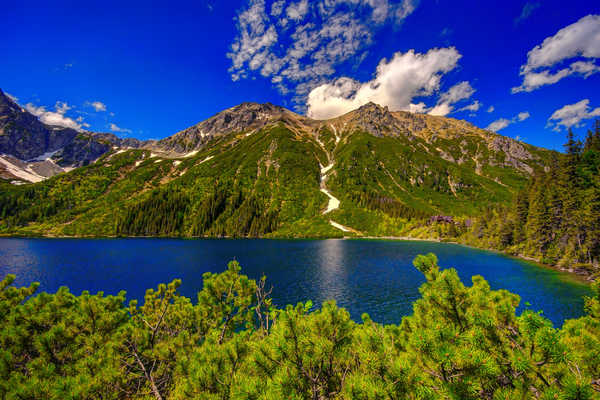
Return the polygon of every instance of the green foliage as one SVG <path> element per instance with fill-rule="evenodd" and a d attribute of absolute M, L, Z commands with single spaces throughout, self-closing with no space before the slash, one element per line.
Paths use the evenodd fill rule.
<path fill-rule="evenodd" d="M 207 273 L 196 303 L 178 294 L 179 280 L 147 290 L 142 306 L 133 301 L 126 307 L 124 291 L 113 297 L 84 292 L 78 297 L 61 287 L 56 294 L 42 293 L 32 297 L 37 284 L 24 289 L 11 286 L 14 276 L 8 276 L 0 284 L 0 397 L 7 399 L 308 399 L 574 399 L 600 398 L 600 284 L 594 284 L 594 296 L 585 299 L 586 316 L 568 321 L 558 330 L 542 314 L 527 310 L 518 316 L 514 313 L 520 298 L 504 290 L 492 290 L 481 276 L 472 277 L 472 286 L 464 286 L 454 269 L 441 269 L 434 254 L 415 257 L 414 264 L 427 278 L 420 291 L 422 297 L 414 303 L 412 315 L 404 317 L 400 325 L 379 325 L 363 314 L 362 323 L 353 322 L 347 312 L 329 301 L 313 312 L 311 301 L 279 309 L 273 308 L 264 277 L 258 283 L 243 275 L 236 261 L 220 274 Z"/>
<path fill-rule="evenodd" d="M 181 233 L 184 217 L 189 204 L 189 200 L 186 196 L 172 190 L 164 190 L 156 189 L 150 194 L 149 198 L 139 203 L 129 207 L 124 217 L 117 222 L 116 234 L 127 236 L 162 236 L 169 235 L 173 236 Z"/>
<path fill-rule="evenodd" d="M 541 171 L 531 180 L 530 184 L 517 194 L 512 204 L 483 214 L 479 219 L 476 226 L 461 240 L 483 247 L 489 247 L 536 258 L 545 263 L 563 266 L 571 266 L 575 264 L 587 264 L 588 268 L 597 271 L 600 260 L 600 120 L 593 131 L 589 131 L 584 145 L 575 139 L 573 133 L 569 131 L 565 154 L 554 159 L 547 171 Z"/>

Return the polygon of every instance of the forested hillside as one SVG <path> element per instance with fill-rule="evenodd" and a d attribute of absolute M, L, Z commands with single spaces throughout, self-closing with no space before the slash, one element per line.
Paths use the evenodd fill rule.
<path fill-rule="evenodd" d="M 273 305 L 265 279 L 256 282 L 241 274 L 239 265 L 233 261 L 223 274 L 206 274 L 196 302 L 178 294 L 179 279 L 147 291 L 142 306 L 133 300 L 126 305 L 124 291 L 115 296 L 84 292 L 77 297 L 64 287 L 54 294 L 36 293 L 37 283 L 23 289 L 11 286 L 14 276 L 7 276 L 0 284 L 0 398 L 7 399 L 300 399 L 312 400 L 355 399 L 553 399 L 576 400 L 600 398 L 600 286 L 595 283 L 593 297 L 585 299 L 585 315 L 557 329 L 539 312 L 527 310 L 518 316 L 514 314 L 520 297 L 505 290 L 492 290 L 481 276 L 472 277 L 472 286 L 464 286 L 454 269 L 440 269 L 434 254 L 416 257 L 413 264 L 426 276 L 411 315 L 404 317 L 399 325 L 379 325 L 364 314 L 360 323 L 351 320 L 348 312 L 329 301 L 315 311 L 310 301 L 280 308 Z"/>
<path fill-rule="evenodd" d="M 596 121 L 594 130 L 589 130 L 584 141 L 576 140 L 573 132 L 569 131 L 564 155 L 556 155 L 547 170 L 534 175 L 527 187 L 517 193 L 510 205 L 501 207 L 484 214 L 470 232 L 465 236 L 465 240 L 481 246 L 505 250 L 514 254 L 520 254 L 536 258 L 547 264 L 597 271 L 600 258 L 600 121 Z"/>

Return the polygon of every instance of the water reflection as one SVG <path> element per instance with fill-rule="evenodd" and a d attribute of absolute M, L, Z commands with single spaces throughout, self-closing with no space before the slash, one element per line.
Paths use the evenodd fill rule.
<path fill-rule="evenodd" d="M 24 239 L 15 239 L 10 241 L 10 257 L 1 257 L 3 251 L 4 243 L 0 241 L 0 280 L 8 273 L 15 274 L 19 279 L 29 283 L 42 280 L 43 276 L 37 267 L 41 262 L 39 253 L 31 247 L 35 245 L 31 241 Z M 2 272 L 6 269 L 6 273 Z"/>
<path fill-rule="evenodd" d="M 340 239 L 319 240 L 317 249 L 319 262 L 317 271 L 318 275 L 317 282 L 320 288 L 318 301 L 322 302 L 326 300 L 333 299 L 339 303 L 348 297 L 347 272 L 345 260 L 345 241 Z"/>

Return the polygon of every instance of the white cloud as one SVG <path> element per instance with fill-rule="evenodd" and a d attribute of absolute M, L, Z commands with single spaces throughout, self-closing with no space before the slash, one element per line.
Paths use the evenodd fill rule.
<path fill-rule="evenodd" d="M 528 52 L 527 63 L 521 66 L 520 73 L 523 78 L 523 82 L 520 86 L 512 88 L 512 93 L 529 92 L 545 85 L 553 84 L 568 76 L 577 75 L 586 78 L 595 73 L 600 72 L 600 66 L 595 63 L 596 59 L 600 58 L 600 15 L 589 15 L 558 31 L 555 35 L 548 38 Z M 571 62 L 569 66 L 557 70 L 552 67 L 577 57 L 585 58 L 589 60 Z"/>
<path fill-rule="evenodd" d="M 110 123 L 109 127 L 112 132 L 129 133 L 133 132 L 129 129 L 122 128 L 113 123 Z"/>
<path fill-rule="evenodd" d="M 527 2 L 524 6 L 520 15 L 514 21 L 515 25 L 517 25 L 525 20 L 530 17 L 533 12 L 538 8 L 540 7 L 541 3 L 539 2 Z"/>
<path fill-rule="evenodd" d="M 323 84 L 315 88 L 309 93 L 307 104 L 309 117 L 317 119 L 326 119 L 334 117 L 355 109 L 369 102 L 373 102 L 383 106 L 388 106 L 392 111 L 401 110 L 424 110 L 426 106 L 419 104 L 412 104 L 413 98 L 418 97 L 430 96 L 439 90 L 442 76 L 455 68 L 461 56 L 456 49 L 449 48 L 431 49 L 426 54 L 416 53 L 412 50 L 405 53 L 397 52 L 391 60 L 382 59 L 377 67 L 374 80 L 362 83 L 346 77 L 340 78 L 331 83 Z M 446 95 L 448 99 L 457 97 L 454 93 Z"/>
<path fill-rule="evenodd" d="M 477 112 L 481 107 L 483 105 L 477 100 L 474 101 L 474 102 L 457 110 L 456 112 L 467 111 L 469 111 L 473 113 Z"/>
<path fill-rule="evenodd" d="M 296 3 L 292 3 L 287 7 L 286 11 L 287 17 L 295 21 L 301 21 L 305 17 L 308 12 L 308 0 L 302 0 Z"/>
<path fill-rule="evenodd" d="M 281 15 L 283 11 L 283 9 L 285 5 L 286 0 L 279 0 L 274 2 L 273 2 L 271 6 L 271 14 L 272 16 L 277 17 Z"/>
<path fill-rule="evenodd" d="M 451 87 L 448 91 L 441 94 L 435 107 L 434 107 L 428 112 L 430 115 L 445 116 L 452 112 L 454 108 L 453 104 L 466 99 L 470 98 L 475 91 L 467 81 L 463 81 Z"/>
<path fill-rule="evenodd" d="M 299 102 L 312 89 L 330 78 L 336 71 L 336 67 L 350 60 L 355 61 L 372 42 L 374 34 L 386 24 L 399 24 L 416 9 L 417 0 L 319 0 L 315 1 L 301 0 L 292 1 L 281 0 L 270 2 L 263 0 L 248 0 L 247 5 L 237 16 L 238 35 L 234 40 L 227 55 L 233 63 L 229 69 L 233 81 L 258 75 L 268 78 L 283 93 L 293 92 L 298 96 L 294 99 Z"/>
<path fill-rule="evenodd" d="M 487 110 L 488 113 L 490 113 L 494 112 L 495 108 L 492 104 Z"/>
<path fill-rule="evenodd" d="M 400 23 L 407 17 L 415 11 L 419 3 L 419 0 L 403 0 L 398 6 L 392 7 L 392 15 L 396 18 L 396 23 Z M 375 0 L 369 2 L 373 3 L 388 3 L 384 0 L 379 1 Z M 386 6 L 386 10 L 390 8 L 389 6 Z"/>
<path fill-rule="evenodd" d="M 440 32 L 440 36 L 443 37 L 445 37 L 450 36 L 453 32 L 452 28 L 446 27 Z"/>
<path fill-rule="evenodd" d="M 426 113 L 428 109 L 425 103 L 421 102 L 420 103 L 414 104 L 411 103 L 408 108 L 408 111 L 414 113 Z"/>
<path fill-rule="evenodd" d="M 446 92 L 441 95 L 439 101 L 443 103 L 453 104 L 459 101 L 464 99 L 468 99 L 475 91 L 471 86 L 469 82 L 463 81 L 453 86 Z"/>
<path fill-rule="evenodd" d="M 445 116 L 449 114 L 452 111 L 453 107 L 445 103 L 441 103 L 426 111 L 429 115 L 438 116 Z"/>
<path fill-rule="evenodd" d="M 107 111 L 106 105 L 103 103 L 99 101 L 96 101 L 90 102 L 89 101 L 84 104 L 95 109 L 96 112 Z"/>
<path fill-rule="evenodd" d="M 48 125 L 70 128 L 80 131 L 82 131 L 82 125 L 71 118 L 65 116 L 66 112 L 72 108 L 67 103 L 58 101 L 55 105 L 55 111 L 49 111 L 43 106 L 36 106 L 32 103 L 28 103 L 25 105 L 25 109 L 34 115 L 38 117 L 40 121 Z"/>
<path fill-rule="evenodd" d="M 590 108 L 589 103 L 589 99 L 585 99 L 576 103 L 564 106 L 553 113 L 548 120 L 548 126 L 554 126 L 554 130 L 560 130 L 560 126 L 567 128 L 580 126 L 581 122 L 586 119 L 590 119 L 596 117 L 600 117 L 600 107 L 593 109 Z"/>
<path fill-rule="evenodd" d="M 495 132 L 497 132 L 517 122 L 522 122 L 530 117 L 530 113 L 526 111 L 519 113 L 511 119 L 501 118 L 493 122 L 486 127 L 486 129 Z"/>
<path fill-rule="evenodd" d="M 507 127 L 508 126 L 512 123 L 512 121 L 504 118 L 502 118 L 495 121 L 488 125 L 486 129 L 491 131 L 496 132 Z"/>

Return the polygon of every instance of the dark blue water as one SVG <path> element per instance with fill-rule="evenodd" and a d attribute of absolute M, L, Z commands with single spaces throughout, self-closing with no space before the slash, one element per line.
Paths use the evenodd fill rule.
<path fill-rule="evenodd" d="M 0 279 L 9 273 L 17 274 L 17 285 L 27 285 L 35 280 L 41 283 L 41 290 L 53 292 L 65 284 L 77 295 L 83 290 L 113 294 L 123 289 L 127 291 L 129 299 L 142 299 L 146 289 L 176 278 L 183 279 L 181 293 L 195 300 L 197 291 L 202 288 L 202 273 L 224 271 L 229 260 L 238 259 L 244 273 L 255 279 L 265 274 L 274 288 L 272 295 L 277 305 L 281 306 L 311 299 L 317 305 L 328 299 L 335 299 L 339 305 L 348 309 L 356 321 L 365 311 L 376 321 L 383 323 L 399 323 L 402 316 L 412 313 L 412 302 L 419 297 L 418 287 L 425 281 L 422 274 L 412 266 L 412 260 L 418 254 L 433 252 L 439 257 L 441 267 L 456 267 L 464 282 L 471 285 L 471 275 L 482 274 L 494 289 L 504 288 L 521 296 L 521 310 L 528 301 L 534 310 L 540 310 L 559 327 L 565 319 L 582 316 L 582 296 L 590 294 L 589 287 L 562 273 L 496 254 L 453 244 L 372 240 L 206 240 L 148 239 L 12 239 L 0 239 Z"/>

